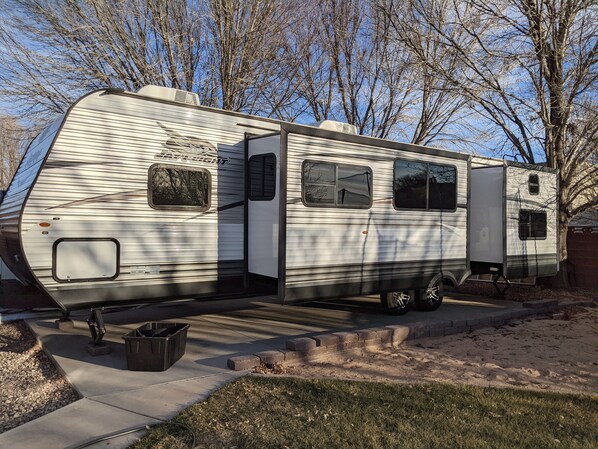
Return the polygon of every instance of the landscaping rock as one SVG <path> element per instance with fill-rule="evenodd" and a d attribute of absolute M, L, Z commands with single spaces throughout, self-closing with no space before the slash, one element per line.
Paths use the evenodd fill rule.
<path fill-rule="evenodd" d="M 0 433 L 1 433 L 51 412 L 79 399 L 78 395 L 68 382 L 60 373 L 51 360 L 42 349 L 27 325 L 22 320 L 11 323 L 0 325 L 0 392 Z"/>

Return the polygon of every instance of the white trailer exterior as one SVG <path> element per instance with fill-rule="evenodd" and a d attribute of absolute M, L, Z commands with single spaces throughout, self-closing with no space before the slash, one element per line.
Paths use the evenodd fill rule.
<path fill-rule="evenodd" d="M 557 206 L 558 178 L 556 171 L 545 167 L 506 161 L 481 158 L 474 158 L 472 163 L 471 182 L 471 217 L 470 225 L 471 245 L 470 249 L 471 269 L 473 274 L 495 273 L 509 279 L 528 277 L 552 276 L 558 272 L 559 265 L 558 248 L 558 210 Z"/>
<path fill-rule="evenodd" d="M 406 298 L 422 302 L 444 282 L 460 285 L 471 272 L 501 274 L 508 278 L 554 275 L 558 269 L 557 173 L 547 168 L 474 157 L 460 153 L 366 137 L 328 129 L 298 125 L 199 106 L 194 94 L 149 85 L 136 93 L 105 89 L 84 96 L 31 143 L 0 205 L 0 256 L 19 281 L 36 287 L 63 310 L 229 294 L 275 294 L 283 301 L 290 301 L 399 291 L 403 312 Z M 384 295 L 387 307 L 398 309 L 395 296 Z"/>
<path fill-rule="evenodd" d="M 286 301 L 418 289 L 444 281 L 459 285 L 469 275 L 467 254 L 468 186 L 469 156 L 461 154 L 291 124 L 282 123 L 280 134 L 251 138 L 249 142 L 249 157 L 267 154 L 282 156 L 277 163 L 277 187 L 269 200 L 249 201 L 248 227 L 249 231 L 249 274 L 277 278 L 277 291 Z M 398 160 L 420 166 L 449 167 L 456 177 L 450 209 L 398 209 L 393 205 L 396 186 L 394 166 Z M 307 166 L 330 169 L 331 179 L 317 182 L 317 189 L 341 195 L 368 198 L 354 207 L 345 207 L 329 197 L 327 203 L 310 203 L 310 186 L 305 184 Z M 342 177 L 352 170 L 357 170 L 352 176 Z"/>
<path fill-rule="evenodd" d="M 282 122 L 199 106 L 192 94 L 151 86 L 134 93 L 105 89 L 84 96 L 30 145 L 0 206 L 0 255 L 21 282 L 36 286 L 63 310 L 250 292 L 276 294 L 283 301 L 406 290 L 423 290 L 444 280 L 458 285 L 469 275 L 468 242 L 469 155 Z"/>

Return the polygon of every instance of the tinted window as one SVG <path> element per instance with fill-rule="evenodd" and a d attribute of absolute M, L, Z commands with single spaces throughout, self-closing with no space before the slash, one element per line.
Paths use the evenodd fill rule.
<path fill-rule="evenodd" d="M 303 183 L 304 201 L 306 205 L 315 206 L 323 205 L 353 208 L 368 208 L 372 201 L 372 171 L 369 167 L 306 161 L 303 165 Z"/>
<path fill-rule="evenodd" d="M 519 213 L 519 237 L 521 240 L 538 239 L 545 239 L 547 235 L 547 216 L 545 212 L 536 212 L 525 210 L 521 210 Z"/>
<path fill-rule="evenodd" d="M 400 160 L 396 160 L 394 164 L 394 203 L 396 208 L 405 208 L 426 209 L 427 205 L 427 164 Z"/>
<path fill-rule="evenodd" d="M 336 166 L 333 164 L 310 162 L 305 162 L 303 166 L 303 176 L 304 200 L 307 204 L 314 205 L 335 205 L 336 178 Z"/>
<path fill-rule="evenodd" d="M 311 184 L 335 184 L 336 180 L 336 165 L 332 164 L 315 162 L 304 162 L 304 182 Z"/>
<path fill-rule="evenodd" d="M 529 193 L 532 194 L 539 194 L 539 176 L 536 174 L 530 174 L 528 183 L 529 187 Z"/>
<path fill-rule="evenodd" d="M 367 167 L 363 167 L 340 165 L 338 167 L 337 194 L 337 205 L 342 206 L 369 206 L 371 202 L 371 189 L 372 171 Z"/>
<path fill-rule="evenodd" d="M 249 199 L 253 201 L 267 201 L 271 200 L 275 197 L 276 185 L 276 159 L 275 154 L 253 155 L 249 160 L 249 174 L 250 180 Z"/>
<path fill-rule="evenodd" d="M 397 209 L 421 209 L 456 210 L 456 167 L 401 160 L 396 160 L 394 164 L 394 204 Z"/>
<path fill-rule="evenodd" d="M 429 164 L 429 176 L 428 209 L 437 209 L 454 210 L 456 207 L 456 168 L 451 166 L 444 166 Z"/>
<path fill-rule="evenodd" d="M 155 208 L 175 209 L 178 208 L 190 208 L 200 210 L 208 210 L 210 203 L 210 175 L 207 170 L 198 168 L 191 168 L 172 166 L 151 166 L 149 174 L 149 201 L 151 206 Z"/>

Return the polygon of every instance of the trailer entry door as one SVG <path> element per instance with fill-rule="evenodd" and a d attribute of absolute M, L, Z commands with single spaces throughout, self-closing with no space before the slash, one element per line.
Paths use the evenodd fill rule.
<path fill-rule="evenodd" d="M 257 275 L 273 281 L 278 278 L 278 241 L 279 219 L 279 193 L 280 167 L 280 134 L 257 137 L 248 140 L 248 226 L 248 271 L 250 275 Z M 265 285 L 276 286 L 274 282 Z M 259 285 L 264 285 L 261 281 Z"/>

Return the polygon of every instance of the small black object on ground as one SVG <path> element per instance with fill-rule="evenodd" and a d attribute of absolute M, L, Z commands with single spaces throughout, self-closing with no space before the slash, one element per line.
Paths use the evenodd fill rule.
<path fill-rule="evenodd" d="M 125 343 L 127 362 L 127 369 L 134 371 L 165 371 L 181 358 L 185 352 L 187 333 L 189 325 L 184 323 L 150 322 L 123 336 Z"/>

